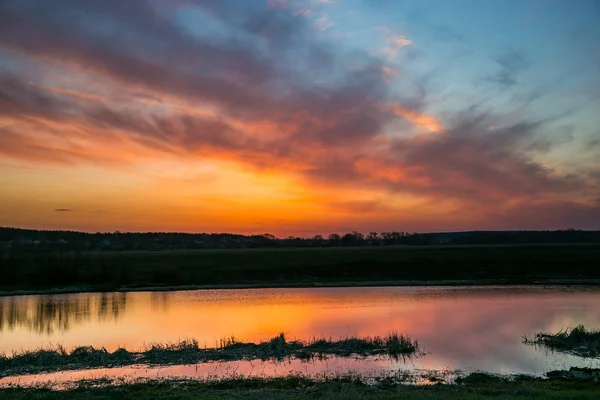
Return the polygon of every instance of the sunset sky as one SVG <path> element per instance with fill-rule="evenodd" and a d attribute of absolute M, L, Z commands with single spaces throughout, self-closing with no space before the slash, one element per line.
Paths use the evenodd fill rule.
<path fill-rule="evenodd" d="M 600 229 L 600 0 L 0 0 L 0 226 L 93 231 L 167 231 L 261 233 L 302 236 L 351 231 L 439 231 L 485 229 Z"/>

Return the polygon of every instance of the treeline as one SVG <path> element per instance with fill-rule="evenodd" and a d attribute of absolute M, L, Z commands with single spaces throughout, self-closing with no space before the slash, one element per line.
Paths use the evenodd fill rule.
<path fill-rule="evenodd" d="M 272 234 L 252 235 L 245 235 L 226 233 L 188 233 L 166 232 L 131 233 L 118 232 L 106 233 L 90 233 L 71 231 L 30 230 L 14 228 L 0 228 L 0 251 L 5 251 L 11 248 L 32 249 L 84 251 L 91 250 L 116 250 L 120 251 L 135 250 L 217 249 L 222 248 L 269 248 L 336 247 L 410 245 L 467 245 L 490 244 L 534 244 L 567 243 L 600 243 L 600 231 L 565 230 L 551 231 L 481 231 L 438 233 L 412 233 L 400 231 L 363 233 L 355 231 L 343 234 L 333 233 L 325 236 L 276 238 Z"/>

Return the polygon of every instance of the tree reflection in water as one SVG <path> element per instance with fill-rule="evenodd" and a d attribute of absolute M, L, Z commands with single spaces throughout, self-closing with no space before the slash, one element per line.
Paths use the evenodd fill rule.
<path fill-rule="evenodd" d="M 47 296 L 32 296 L 25 301 L 21 298 L 15 297 L 0 298 L 0 332 L 6 330 L 25 329 L 38 334 L 45 334 L 50 335 L 56 332 L 66 332 L 75 325 L 88 321 L 94 317 L 103 321 L 111 319 L 116 321 L 124 312 L 127 304 L 127 293 L 102 293 L 93 295 L 87 294 L 81 295 Z"/>
<path fill-rule="evenodd" d="M 152 311 L 159 311 L 163 312 L 167 310 L 168 306 L 169 295 L 170 293 L 166 291 L 160 292 L 151 292 L 150 297 L 150 302 Z"/>

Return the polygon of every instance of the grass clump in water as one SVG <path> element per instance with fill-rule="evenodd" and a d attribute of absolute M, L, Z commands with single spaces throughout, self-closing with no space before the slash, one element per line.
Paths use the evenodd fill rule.
<path fill-rule="evenodd" d="M 184 339 L 177 342 L 169 343 L 154 343 L 147 346 L 144 352 L 137 353 L 138 361 L 153 364 L 173 364 L 179 362 L 184 363 L 187 361 L 192 362 L 197 359 L 197 356 L 200 351 L 198 343 L 195 339 Z"/>
<path fill-rule="evenodd" d="M 385 344 L 387 348 L 389 353 L 397 355 L 402 354 L 410 354 L 414 353 L 418 351 L 418 341 L 414 341 L 407 336 L 401 335 L 394 333 L 389 334 L 384 338 Z"/>
<path fill-rule="evenodd" d="M 418 341 L 414 341 L 407 336 L 398 334 L 394 332 L 382 337 L 377 336 L 373 337 L 360 338 L 356 337 L 349 337 L 336 341 L 324 339 L 313 339 L 304 349 L 316 354 L 329 354 L 341 356 L 358 355 L 364 356 L 385 354 L 395 358 L 402 355 L 413 355 L 419 353 L 419 348 Z"/>
<path fill-rule="evenodd" d="M 588 330 L 582 324 L 574 328 L 569 328 L 554 334 L 544 332 L 538 333 L 532 338 L 524 337 L 523 342 L 529 345 L 542 346 L 551 350 L 575 355 L 583 357 L 600 357 L 600 330 Z"/>
<path fill-rule="evenodd" d="M 306 342 L 295 340 L 288 340 L 284 333 L 260 343 L 248 343 L 237 341 L 233 336 L 220 339 L 215 348 L 200 348 L 197 341 L 193 339 L 186 339 L 178 342 L 165 344 L 157 343 L 148 345 L 141 352 L 131 352 L 121 347 L 112 353 L 103 348 L 97 349 L 91 346 L 79 347 L 69 352 L 61 346 L 48 350 L 44 349 L 15 353 L 10 357 L 4 356 L 0 357 L 0 377 L 12 375 L 98 367 L 111 367 L 138 364 L 160 365 L 191 364 L 218 361 L 251 360 L 255 359 L 268 360 L 281 360 L 285 358 L 297 358 L 303 360 L 308 360 L 318 357 L 324 358 L 328 355 L 346 357 L 354 355 L 363 356 L 385 355 L 396 358 L 400 355 L 407 356 L 420 355 L 417 342 L 405 336 L 392 333 L 384 337 L 368 337 L 364 338 L 350 337 L 337 340 L 316 339 Z"/>
<path fill-rule="evenodd" d="M 19 373 L 60 370 L 67 369 L 76 369 L 82 367 L 111 367 L 132 364 L 134 361 L 134 354 L 126 350 L 121 348 L 112 353 L 103 348 L 98 349 L 91 346 L 76 347 L 70 352 L 65 349 L 61 344 L 54 348 L 48 349 L 40 349 L 33 351 L 14 352 L 11 357 L 4 355 L 0 357 L 0 377 L 10 375 L 12 371 Z"/>

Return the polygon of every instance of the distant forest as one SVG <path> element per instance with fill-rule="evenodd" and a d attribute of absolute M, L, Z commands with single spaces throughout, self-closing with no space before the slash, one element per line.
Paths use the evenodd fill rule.
<path fill-rule="evenodd" d="M 552 231 L 485 231 L 426 233 L 412 233 L 397 231 L 365 234 L 358 232 L 351 232 L 343 234 L 333 233 L 326 236 L 278 238 L 270 234 L 254 235 L 245 235 L 225 233 L 188 233 L 166 232 L 131 233 L 120 232 L 104 233 L 90 233 L 70 231 L 33 230 L 14 228 L 0 227 L 0 250 L 34 248 L 76 250 L 116 251 L 135 250 L 155 250 L 210 249 L 245 248 L 335 247 L 381 246 L 400 245 L 462 245 L 582 243 L 600 243 L 600 231 L 586 231 L 573 229 Z"/>

